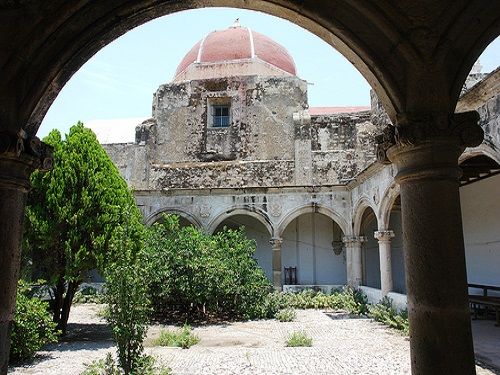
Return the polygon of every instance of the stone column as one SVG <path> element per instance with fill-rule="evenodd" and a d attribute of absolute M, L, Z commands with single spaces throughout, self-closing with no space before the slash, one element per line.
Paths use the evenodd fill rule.
<path fill-rule="evenodd" d="M 397 166 L 398 172 L 396 178 L 401 187 L 403 235 L 410 330 L 410 342 L 412 374 L 432 375 L 443 374 L 465 375 L 475 374 L 474 356 L 468 299 L 465 258 L 459 190 L 459 177 L 461 172 L 458 166 L 458 158 L 466 146 L 478 146 L 482 141 L 483 133 L 477 122 L 479 117 L 475 111 L 455 114 L 423 113 L 400 116 L 395 130 L 394 145 L 387 150 L 387 156 Z"/>
<path fill-rule="evenodd" d="M 10 332 L 12 324 L 20 262 L 20 255 L 23 227 L 24 212 L 27 195 L 29 188 L 29 177 L 34 169 L 41 166 L 51 167 L 52 163 L 49 150 L 37 138 L 27 139 L 22 134 L 17 135 L 2 133 L 0 137 L 0 259 L 0 373 L 6 375 L 7 371 L 10 343 Z"/>
<path fill-rule="evenodd" d="M 389 292 L 393 290 L 392 266 L 391 257 L 391 240 L 394 236 L 394 232 L 391 230 L 386 230 L 384 231 L 374 231 L 374 237 L 378 240 L 379 246 L 380 271 L 381 281 L 381 295 L 386 296 Z"/>
<path fill-rule="evenodd" d="M 282 238 L 271 238 L 270 242 L 272 246 L 272 255 L 273 277 L 273 285 L 276 291 L 282 291 L 282 269 L 281 252 Z"/>
<path fill-rule="evenodd" d="M 348 271 L 348 275 L 350 275 L 350 279 L 348 279 L 348 284 L 353 287 L 356 288 L 360 286 L 362 282 L 362 254 L 361 249 L 362 243 L 366 240 L 364 236 L 344 236 L 343 241 L 346 247 L 346 254 Z"/>

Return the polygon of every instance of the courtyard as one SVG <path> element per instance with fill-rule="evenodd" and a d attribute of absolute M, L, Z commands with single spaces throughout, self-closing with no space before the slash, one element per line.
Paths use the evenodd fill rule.
<path fill-rule="evenodd" d="M 243 374 L 367 374 L 410 374 L 409 337 L 369 319 L 353 317 L 341 311 L 315 310 L 297 310 L 297 316 L 294 322 L 280 322 L 274 319 L 199 326 L 193 328 L 194 333 L 200 338 L 200 342 L 188 349 L 168 347 L 153 347 L 152 343 L 163 326 L 152 325 L 145 341 L 146 353 L 154 355 L 163 364 L 171 368 L 173 374 Z M 63 342 L 53 345 L 38 353 L 34 363 L 9 368 L 9 374 L 39 374 L 60 375 L 80 374 L 88 363 L 102 358 L 109 352 L 115 353 L 116 349 L 109 330 L 105 322 L 99 315 L 104 305 L 88 304 L 74 305 L 70 318 L 69 333 Z M 500 328 L 493 327 L 493 321 L 474 321 L 473 331 L 484 336 L 476 342 L 476 357 L 493 361 L 500 342 Z M 294 331 L 305 331 L 313 340 L 312 347 L 285 347 L 286 338 Z M 485 365 L 481 362 L 476 367 L 478 375 L 497 374 L 500 369 Z"/>

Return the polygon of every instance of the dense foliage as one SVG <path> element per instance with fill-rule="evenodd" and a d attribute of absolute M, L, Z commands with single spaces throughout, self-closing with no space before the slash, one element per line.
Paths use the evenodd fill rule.
<path fill-rule="evenodd" d="M 48 310 L 48 304 L 35 297 L 30 296 L 29 288 L 24 282 L 20 281 L 18 287 L 14 317 L 11 334 L 10 361 L 17 361 L 29 359 L 46 344 L 57 341 L 57 336 L 56 325 L 52 320 L 51 315 Z"/>
<path fill-rule="evenodd" d="M 150 297 L 156 314 L 164 317 L 173 311 L 181 313 L 186 318 L 216 316 L 223 318 L 253 318 L 262 316 L 264 301 L 271 287 L 261 268 L 257 264 L 256 260 L 252 257 L 255 251 L 255 242 L 247 238 L 242 230 L 225 230 L 213 235 L 205 234 L 191 226 L 180 228 L 178 216 L 166 215 L 161 223 L 157 223 L 150 228 L 146 236 L 146 245 L 147 259 L 145 263 Z"/>
<path fill-rule="evenodd" d="M 63 140 L 59 131 L 53 130 L 43 141 L 54 148 L 54 169 L 46 173 L 34 172 L 31 181 L 33 188 L 28 198 L 25 240 L 25 246 L 33 259 L 35 276 L 47 280 L 52 289 L 54 319 L 61 330 L 65 332 L 70 309 L 74 294 L 89 270 L 96 268 L 102 270 L 112 257 L 110 250 L 110 244 L 116 228 L 125 220 L 125 211 L 131 226 L 140 226 L 141 218 L 132 196 L 126 184 L 91 130 L 78 123 L 70 131 Z M 130 230 L 131 237 L 139 237 L 139 232 Z"/>
<path fill-rule="evenodd" d="M 297 293 L 273 293 L 268 296 L 266 302 L 267 316 L 271 317 L 275 315 L 277 311 L 288 308 L 305 309 L 313 308 L 320 309 L 340 309 L 345 310 L 352 314 L 365 315 L 368 311 L 366 297 L 361 291 L 346 287 L 340 290 L 335 290 L 330 294 L 326 294 L 322 292 L 317 292 L 313 290 L 307 290 Z"/>

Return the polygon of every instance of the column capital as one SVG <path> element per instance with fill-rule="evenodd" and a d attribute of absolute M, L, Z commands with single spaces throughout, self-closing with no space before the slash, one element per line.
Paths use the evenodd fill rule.
<path fill-rule="evenodd" d="M 377 144 L 376 151 L 378 161 L 385 164 L 393 162 L 392 157 L 388 154 L 388 150 L 395 147 L 400 148 L 405 148 L 409 146 L 416 146 L 424 143 L 438 141 L 454 144 L 458 148 L 462 150 L 466 147 L 472 147 L 480 145 L 484 137 L 484 131 L 478 123 L 479 115 L 476 110 L 458 113 L 436 112 L 411 112 L 401 113 L 397 115 L 397 122 L 396 126 L 389 126 L 384 129 L 382 134 L 378 135 L 375 139 Z"/>
<path fill-rule="evenodd" d="M 348 246 L 356 244 L 360 244 L 367 241 L 365 236 L 344 236 L 342 239 L 343 242 Z"/>
<path fill-rule="evenodd" d="M 269 242 L 273 247 L 278 247 L 282 245 L 283 239 L 278 237 L 274 237 L 270 239 Z"/>
<path fill-rule="evenodd" d="M 380 241 L 391 241 L 392 238 L 395 237 L 394 231 L 390 230 L 382 230 L 380 231 L 375 231 L 374 234 L 374 238 L 375 238 Z"/>
<path fill-rule="evenodd" d="M 49 170 L 53 167 L 52 148 L 42 142 L 36 137 L 28 137 L 22 129 L 20 132 L 16 134 L 5 132 L 0 132 L 0 187 L 4 188 L 19 189 L 24 191 L 28 191 L 30 187 L 29 178 L 32 172 L 37 169 L 44 170 Z"/>

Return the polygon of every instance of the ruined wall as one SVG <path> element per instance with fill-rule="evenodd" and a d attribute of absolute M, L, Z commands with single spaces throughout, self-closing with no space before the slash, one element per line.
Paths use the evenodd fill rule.
<path fill-rule="evenodd" d="M 500 155 L 500 93 L 494 97 L 490 99 L 480 107 L 477 110 L 480 116 L 479 123 L 483 129 L 485 134 L 483 143 L 487 145 L 499 155 Z"/>
<path fill-rule="evenodd" d="M 373 143 L 376 132 L 376 127 L 370 123 L 370 112 L 360 112 L 358 113 L 312 116 L 309 127 L 302 125 L 296 129 L 296 137 L 303 147 L 307 147 L 305 141 L 310 140 L 310 149 L 303 152 L 310 154 L 310 164 L 312 179 L 309 184 L 315 185 L 326 184 L 342 184 L 348 182 L 375 160 L 375 156 Z"/>
<path fill-rule="evenodd" d="M 370 112 L 310 116 L 307 110 L 307 83 L 296 77 L 275 77 L 241 76 L 173 83 L 160 86 L 153 99 L 153 117 L 136 128 L 136 145 L 109 145 L 108 151 L 133 189 L 138 190 L 165 190 L 183 188 L 210 188 L 271 187 L 332 185 L 345 184 L 375 160 L 374 136 L 378 128 L 370 122 Z M 213 105 L 230 105 L 230 127 L 212 127 L 210 110 Z"/>
<path fill-rule="evenodd" d="M 293 113 L 304 108 L 307 104 L 306 91 L 306 83 L 296 77 L 266 78 L 255 76 L 245 76 L 193 81 L 162 85 L 155 94 L 153 104 L 153 116 L 157 122 L 156 133 L 150 145 L 152 162 L 157 163 L 234 160 L 292 159 L 293 151 L 293 134 L 292 117 Z M 216 104 L 230 105 L 231 125 L 226 128 L 215 128 L 210 126 L 210 106 Z"/>

